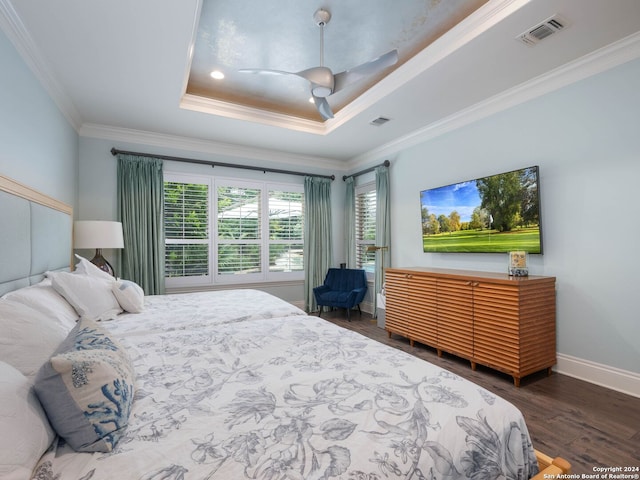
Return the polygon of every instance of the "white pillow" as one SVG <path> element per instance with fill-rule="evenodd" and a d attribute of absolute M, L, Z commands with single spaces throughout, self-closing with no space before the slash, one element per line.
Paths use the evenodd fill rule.
<path fill-rule="evenodd" d="M 2 435 L 0 435 L 0 478 L 7 480 L 27 480 L 31 478 L 32 472 L 38 461 L 54 439 L 55 434 L 36 396 L 30 381 L 11 365 L 0 361 L 0 423 L 2 427 Z"/>
<path fill-rule="evenodd" d="M 52 321 L 54 321 L 70 331 L 74 326 L 79 317 L 77 313 L 72 306 L 68 303 L 66 299 L 56 292 L 52 285 L 51 279 L 47 278 L 38 284 L 13 291 L 3 296 L 2 299 L 9 299 L 17 303 L 21 303 L 50 316 Z"/>
<path fill-rule="evenodd" d="M 61 272 L 53 275 L 52 282 L 53 288 L 65 298 L 75 309 L 82 319 L 88 319 L 96 321 L 114 319 L 122 310 L 112 291 L 112 287 L 116 280 L 112 281 L 90 275 Z"/>
<path fill-rule="evenodd" d="M 112 290 L 118 302 L 124 311 L 132 313 L 139 313 L 143 311 L 144 307 L 144 291 L 139 285 L 134 282 L 127 280 L 119 280 L 113 285 Z"/>
<path fill-rule="evenodd" d="M 116 279 L 108 273 L 102 270 L 98 267 L 85 258 L 75 253 L 75 257 L 80 261 L 76 265 L 75 273 L 80 274 L 84 274 L 113 282 Z"/>
<path fill-rule="evenodd" d="M 47 315 L 24 304 L 8 299 L 1 299 L 0 304 L 0 360 L 12 365 L 26 376 L 34 376 L 38 370 L 49 358 L 67 336 L 70 330 L 55 322 Z"/>

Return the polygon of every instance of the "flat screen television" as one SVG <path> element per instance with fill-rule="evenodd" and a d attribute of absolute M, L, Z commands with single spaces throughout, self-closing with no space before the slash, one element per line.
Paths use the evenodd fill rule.
<path fill-rule="evenodd" d="M 516 251 L 525 251 L 531 254 L 542 254 L 542 238 L 539 191 L 539 170 L 537 165 L 512 171 L 426 190 L 420 192 L 423 252 L 490 253 Z"/>

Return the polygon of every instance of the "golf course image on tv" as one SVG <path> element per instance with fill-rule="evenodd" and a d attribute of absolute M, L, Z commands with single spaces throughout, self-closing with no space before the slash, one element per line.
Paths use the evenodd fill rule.
<path fill-rule="evenodd" d="M 539 191 L 539 170 L 536 166 L 420 191 L 422 238 L 423 252 L 486 253 L 508 252 L 518 250 L 534 254 L 542 254 L 542 240 Z"/>

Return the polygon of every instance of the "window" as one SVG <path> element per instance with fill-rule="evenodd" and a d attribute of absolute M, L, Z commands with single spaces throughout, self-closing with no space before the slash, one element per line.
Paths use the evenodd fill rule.
<path fill-rule="evenodd" d="M 376 192 L 374 182 L 356 187 L 355 193 L 356 215 L 356 266 L 363 269 L 368 273 L 374 274 L 375 270 L 375 251 L 368 252 L 366 248 L 376 244 Z"/>
<path fill-rule="evenodd" d="M 304 197 L 302 185 L 279 185 L 262 182 L 195 176 L 190 176 L 165 173 L 166 286 L 201 285 L 216 283 L 226 283 L 271 281 L 297 279 L 302 279 L 304 274 L 303 245 L 304 216 L 303 211 Z"/>
<path fill-rule="evenodd" d="M 303 212 L 304 196 L 302 192 L 293 192 L 281 190 L 269 190 L 269 272 L 304 272 L 303 240 L 304 222 Z"/>
<path fill-rule="evenodd" d="M 190 183 L 188 178 L 182 178 L 174 176 L 172 181 L 164 181 L 164 192 L 165 260 L 165 277 L 200 277 L 209 275 L 209 249 L 210 245 L 209 212 L 209 197 L 210 185 L 206 183 Z"/>
<path fill-rule="evenodd" d="M 255 188 L 235 186 L 220 186 L 216 187 L 217 195 L 217 269 L 218 275 L 236 275 L 257 274 L 261 273 L 261 190 Z"/>

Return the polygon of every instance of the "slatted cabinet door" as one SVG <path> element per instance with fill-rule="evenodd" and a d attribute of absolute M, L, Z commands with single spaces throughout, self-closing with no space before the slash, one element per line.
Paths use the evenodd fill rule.
<path fill-rule="evenodd" d="M 409 323 L 407 317 L 407 274 L 400 272 L 394 272 L 387 270 L 385 274 L 386 303 L 385 322 L 385 328 L 390 336 L 393 333 L 409 338 Z"/>
<path fill-rule="evenodd" d="M 480 282 L 474 291 L 474 356 L 479 363 L 513 375 L 519 370 L 520 342 L 519 338 L 520 322 L 519 301 L 520 297 L 518 285 L 505 285 Z"/>
<path fill-rule="evenodd" d="M 523 377 L 546 368 L 551 374 L 551 367 L 557 363 L 556 348 L 556 303 L 555 278 L 550 278 L 547 282 L 533 283 L 526 283 L 521 285 L 519 302 L 520 312 L 520 328 L 519 332 L 520 352 L 519 375 Z"/>
<path fill-rule="evenodd" d="M 555 312 L 555 282 L 553 278 L 531 282 L 521 282 L 510 285 L 480 282 L 474 291 L 474 350 L 473 355 L 477 362 L 512 375 L 517 386 L 520 382 L 520 378 L 545 368 L 549 368 L 556 363 Z"/>
<path fill-rule="evenodd" d="M 395 333 L 409 338 L 411 346 L 417 341 L 425 345 L 436 347 L 437 343 L 437 309 L 436 298 L 437 294 L 435 278 L 423 275 L 415 275 L 411 272 L 393 271 L 387 270 L 385 275 L 386 287 L 386 312 L 385 327 L 389 334 Z"/>
<path fill-rule="evenodd" d="M 433 347 L 437 347 L 437 282 L 435 278 L 430 276 L 409 274 L 407 281 L 407 317 L 409 333 L 409 337 L 412 346 L 414 341 Z"/>
<path fill-rule="evenodd" d="M 439 356 L 444 351 L 471 360 L 473 355 L 474 329 L 473 304 L 473 282 L 468 280 L 442 279 L 438 278 L 437 283 L 437 324 L 438 332 L 437 347 Z"/>

